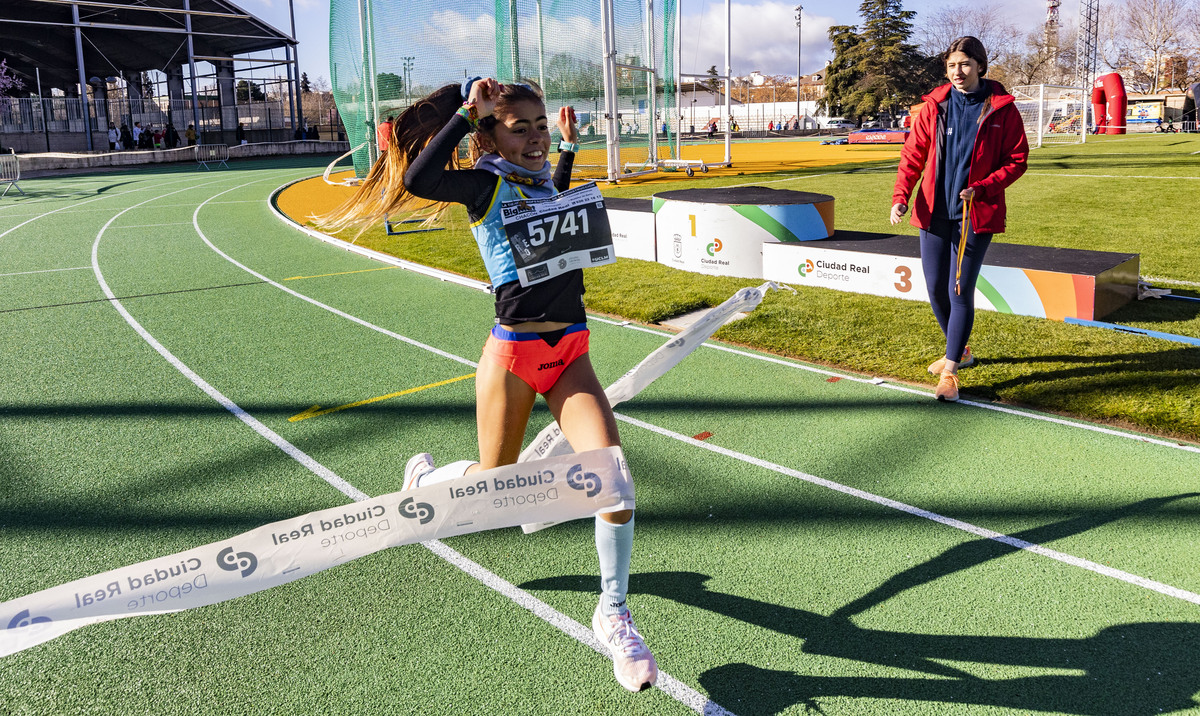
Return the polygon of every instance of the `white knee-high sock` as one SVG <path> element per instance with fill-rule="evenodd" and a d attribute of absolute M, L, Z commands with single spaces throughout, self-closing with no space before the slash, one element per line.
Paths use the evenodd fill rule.
<path fill-rule="evenodd" d="M 602 613 L 608 615 L 618 615 L 625 610 L 629 579 L 633 540 L 634 522 L 633 516 L 626 524 L 613 524 L 597 516 L 595 520 L 595 541 L 600 564 L 601 586 L 600 608 Z"/>
<path fill-rule="evenodd" d="M 470 460 L 460 460 L 435 469 L 421 477 L 417 481 L 417 487 L 425 487 L 449 480 L 459 478 L 464 476 L 467 469 L 476 463 L 476 461 Z"/>

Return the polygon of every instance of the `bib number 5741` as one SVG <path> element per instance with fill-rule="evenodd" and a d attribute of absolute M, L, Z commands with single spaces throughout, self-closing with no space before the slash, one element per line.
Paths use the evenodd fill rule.
<path fill-rule="evenodd" d="M 547 216 L 527 223 L 527 228 L 530 246 L 540 246 L 548 242 L 553 242 L 556 236 L 560 234 L 567 234 L 573 237 L 580 232 L 585 234 L 589 233 L 588 212 L 587 207 L 576 210 Z"/>

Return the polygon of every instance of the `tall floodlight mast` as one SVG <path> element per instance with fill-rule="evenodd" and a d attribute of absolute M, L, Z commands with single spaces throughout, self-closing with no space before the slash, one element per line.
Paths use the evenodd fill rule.
<path fill-rule="evenodd" d="M 1090 95 L 1097 72 L 1097 51 L 1099 27 L 1099 0 L 1080 0 L 1078 33 L 1077 37 L 1075 83 L 1083 89 L 1083 100 L 1082 116 L 1086 118 L 1090 102 Z M 1085 124 L 1083 135 L 1085 142 L 1087 133 Z M 1093 117 L 1091 123 L 1096 124 L 1099 118 Z"/>
<path fill-rule="evenodd" d="M 1056 56 L 1059 49 L 1059 8 L 1061 5 L 1061 0 L 1046 0 L 1047 12 L 1043 30 L 1043 47 L 1047 54 L 1051 56 Z"/>

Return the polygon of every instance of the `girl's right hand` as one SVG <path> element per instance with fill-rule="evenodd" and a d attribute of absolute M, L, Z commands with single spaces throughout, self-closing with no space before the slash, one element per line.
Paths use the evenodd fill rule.
<path fill-rule="evenodd" d="M 907 205 L 901 203 L 899 204 L 894 204 L 891 209 L 890 216 L 890 223 L 893 225 L 899 224 L 908 209 Z"/>
<path fill-rule="evenodd" d="M 491 116 L 494 110 L 500 91 L 500 83 L 493 78 L 485 78 L 474 82 L 471 87 L 467 103 L 474 103 L 480 118 Z"/>

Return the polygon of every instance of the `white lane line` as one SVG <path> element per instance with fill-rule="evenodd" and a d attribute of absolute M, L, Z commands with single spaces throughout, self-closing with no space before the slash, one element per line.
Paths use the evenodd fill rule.
<path fill-rule="evenodd" d="M 148 228 L 152 228 L 172 226 L 189 226 L 191 222 L 173 222 L 171 223 L 145 224 L 139 225 L 124 225 L 113 227 L 113 230 Z"/>
<path fill-rule="evenodd" d="M 869 496 L 870 501 L 885 505 L 897 507 L 895 509 L 909 508 L 903 511 L 916 510 L 911 514 L 916 514 L 952 527 L 958 528 L 973 534 L 984 536 L 1016 546 L 1020 544 L 1030 546 L 1021 548 L 1031 552 L 1056 559 L 1055 555 L 1063 555 L 1060 561 L 1087 569 L 1091 569 L 1087 565 L 1096 564 L 1091 562 L 1055 551 L 980 527 L 956 520 L 950 520 L 950 518 L 934 519 L 939 516 L 934 513 L 907 506 L 884 497 L 865 492 L 829 481 L 814 477 L 813 480 L 820 480 L 819 484 L 856 496 Z M 1119 432 L 1093 426 L 1083 425 L 1063 420 L 1023 412 L 1012 409 L 960 400 L 959 403 L 979 407 L 986 408 L 1018 416 L 1040 419 L 1070 427 L 1083 428 L 1119 437 L 1130 438 L 1145 442 L 1196 452 L 1200 452 L 1200 450 L 1191 447 Z M 806 370 L 831 376 L 835 376 L 863 383 L 871 383 L 871 380 L 820 369 L 811 368 L 798 364 L 745 352 L 706 342 L 704 345 L 709 345 L 714 348 L 749 357 L 790 367 Z M 1109 571 L 1099 573 L 1120 579 L 1119 575 L 1127 575 L 1131 578 L 1122 580 L 1139 586 L 1156 585 L 1160 583 L 1118 570 L 1111 570 L 1101 565 L 1095 565 Z M 388 335 L 392 335 L 411 343 L 415 343 L 396 334 L 345 313 L 337 309 L 326 307 L 326 308 L 359 324 Z M 240 264 L 234 263 L 245 270 L 302 299 L 323 307 L 326 305 L 307 297 L 279 284 L 268 280 Z M 628 323 L 602 319 L 598 319 L 603 322 L 619 326 L 623 325 L 650 333 L 661 333 Z M 884 383 L 882 385 L 898 390 L 928 397 L 928 392 Z M 621 419 L 640 426 L 649 425 L 625 416 L 617 415 Z M 1166 585 L 1161 585 L 1164 589 L 1176 591 L 1180 594 L 1191 595 L 1192 593 Z M 807 474 L 792 470 L 789 475 L 798 476 Z M 687 438 L 701 447 L 706 447 L 707 444 Z M 466 362 L 466 359 L 455 356 L 450 357 L 460 362 Z M 450 355 L 436 349 L 430 349 L 441 355 Z M 746 456 L 750 461 L 759 459 Z M 1173 596 L 1177 596 L 1168 592 L 1161 592 Z M 764 465 L 770 465 L 764 461 L 760 462 Z M 597 320 L 594 316 L 588 320 Z M 663 428 L 656 428 L 656 430 L 666 430 Z M 784 470 L 791 470 L 790 468 L 780 468 Z M 212 244 L 205 238 L 206 243 Z M 664 331 L 661 335 L 667 335 Z"/>
<path fill-rule="evenodd" d="M 91 269 L 91 266 L 84 266 L 80 267 L 53 269 L 39 270 L 0 274 L 0 277 L 24 275 L 52 272 L 66 271 L 85 270 Z"/>
<path fill-rule="evenodd" d="M 135 189 L 120 193 L 102 196 L 68 205 L 61 208 L 41 213 L 7 230 L 0 234 L 1 238 L 34 221 L 58 213 L 76 213 L 67 210 L 77 206 L 120 196 L 145 190 L 146 189 Z M 170 182 L 163 182 L 151 188 L 159 188 L 170 185 L 199 178 L 194 176 Z M 112 208 L 97 207 L 93 210 L 112 211 Z M 207 184 L 195 185 L 202 186 Z"/>
<path fill-rule="evenodd" d="M 477 367 L 477 363 L 407 337 L 375 325 L 291 289 L 247 267 L 216 247 L 202 231 L 198 223 L 199 211 L 208 203 L 207 199 L 195 208 L 192 221 L 195 231 L 208 247 L 228 261 L 246 272 L 275 287 L 300 299 L 360 325 L 400 341 L 454 361 L 473 367 Z M 213 196 L 219 196 L 255 182 L 248 183 L 219 193 Z"/>
<path fill-rule="evenodd" d="M 611 653 L 595 637 L 591 630 L 474 562 L 438 540 L 422 543 L 436 554 L 492 589 L 505 596 L 556 628 L 605 657 L 611 659 Z M 660 670 L 656 687 L 695 712 L 707 716 L 734 715 L 696 690 L 667 673 Z"/>
<path fill-rule="evenodd" d="M 1188 452 L 1200 454 L 1200 446 L 1175 442 L 1140 434 L 1121 431 L 1097 425 L 1073 421 L 1052 415 L 1040 414 L 996 404 L 959 399 L 958 404 L 1056 424 Z M 877 378 L 869 378 L 808 365 L 770 356 L 761 355 L 711 342 L 705 342 L 704 347 L 786 367 L 871 385 L 881 388 L 927 397 L 931 395 L 930 391 L 890 382 Z M 658 335 L 667 336 L 673 334 L 630 323 L 590 315 L 588 319 Z"/>
<path fill-rule="evenodd" d="M 686 444 L 848 495 L 923 518 L 1067 564 L 1196 604 L 1200 604 L 1200 594 L 1191 592 L 1029 542 L 858 489 L 699 440 L 622 414 L 616 414 L 618 420 Z"/>
<path fill-rule="evenodd" d="M 352 485 L 249 414 L 192 370 L 152 336 L 124 307 L 106 283 L 98 264 L 98 249 L 105 230 L 127 209 L 115 215 L 98 233 L 92 248 L 92 268 L 105 294 L 127 323 L 157 352 L 190 381 L 261 436 L 353 501 L 367 500 L 368 495 Z M 607 650 L 601 646 L 589 629 L 562 614 L 534 596 L 520 589 L 437 540 L 421 543 L 433 552 L 573 638 L 603 655 L 608 656 Z M 659 688 L 676 700 L 700 714 L 733 714 L 664 671 L 660 671 Z M 260 276 L 216 249 L 202 233 L 196 223 L 196 230 L 207 244 L 232 263 L 255 275 Z M 223 194 L 258 182 L 248 182 L 216 195 Z M 206 201 L 197 206 L 193 217 L 194 221 Z M 289 289 L 261 277 L 281 289 Z"/>

